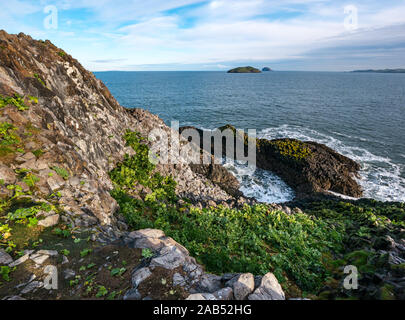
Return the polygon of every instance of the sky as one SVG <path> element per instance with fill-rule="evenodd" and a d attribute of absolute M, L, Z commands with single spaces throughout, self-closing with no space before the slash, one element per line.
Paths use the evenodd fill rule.
<path fill-rule="evenodd" d="M 87 68 L 93 71 L 163 71 L 186 70 L 223 71 L 234 67 L 249 65 L 260 68 L 267 66 L 279 71 L 348 71 L 358 69 L 405 68 L 405 0 L 360 0 L 356 1 L 324 0 L 286 0 L 282 1 L 264 0 L 52 0 L 0 0 L 0 28 L 10 33 L 24 32 L 37 39 L 48 39 L 76 58 Z"/>

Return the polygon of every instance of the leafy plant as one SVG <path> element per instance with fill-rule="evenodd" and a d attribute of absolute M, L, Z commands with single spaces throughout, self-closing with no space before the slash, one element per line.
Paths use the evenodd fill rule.
<path fill-rule="evenodd" d="M 69 176 L 69 174 L 67 170 L 66 169 L 55 166 L 51 167 L 52 171 L 53 170 L 61 177 L 65 180 L 68 180 Z"/>
<path fill-rule="evenodd" d="M 2 97 L 4 96 L 0 95 L 0 109 L 8 105 L 12 105 L 16 107 L 19 111 L 24 111 L 29 109 L 29 106 L 26 105 L 24 99 L 24 97 L 18 94 L 14 94 L 14 96 L 12 97 Z"/>
<path fill-rule="evenodd" d="M 126 272 L 126 268 L 122 267 L 123 268 L 115 268 L 111 270 L 111 276 L 120 276 Z"/>
<path fill-rule="evenodd" d="M 106 296 L 108 294 L 108 290 L 103 286 L 99 286 L 98 289 L 98 293 L 97 291 L 96 297 L 99 298 Z"/>
<path fill-rule="evenodd" d="M 90 249 L 85 249 L 81 251 L 80 254 L 80 255 L 82 258 L 85 257 L 91 253 L 93 251 Z"/>
<path fill-rule="evenodd" d="M 152 258 L 154 256 L 153 252 L 149 249 L 142 249 L 142 257 L 146 259 Z"/>
<path fill-rule="evenodd" d="M 11 268 L 7 266 L 0 266 L 0 275 L 2 276 L 3 280 L 8 282 L 11 281 L 10 274 L 12 272 L 16 269 L 15 268 Z"/>

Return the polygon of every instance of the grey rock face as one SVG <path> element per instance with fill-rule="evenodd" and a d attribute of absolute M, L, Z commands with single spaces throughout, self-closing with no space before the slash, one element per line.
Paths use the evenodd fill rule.
<path fill-rule="evenodd" d="M 255 290 L 253 294 L 248 297 L 249 300 L 285 300 L 285 295 L 278 281 L 273 273 L 267 273 L 262 279 L 260 287 Z"/>
<path fill-rule="evenodd" d="M 254 278 L 253 274 L 247 273 L 245 274 L 241 274 L 234 283 L 233 286 L 234 295 L 236 300 L 245 300 L 248 296 L 248 295 L 252 293 L 255 287 Z"/>
<path fill-rule="evenodd" d="M 7 265 L 13 262 L 13 260 L 11 256 L 3 249 L 0 249 L 0 265 Z"/>
<path fill-rule="evenodd" d="M 232 288 L 228 287 L 221 289 L 215 292 L 214 295 L 218 300 L 233 300 L 234 298 L 233 292 Z"/>
<path fill-rule="evenodd" d="M 46 227 L 51 227 L 57 225 L 59 221 L 59 215 L 57 214 L 46 217 L 44 220 L 40 220 L 38 223 L 38 225 L 42 226 L 48 228 Z"/>
<path fill-rule="evenodd" d="M 151 270 L 150 272 L 149 268 L 144 268 L 137 270 L 132 276 L 132 284 L 134 288 L 137 288 L 141 283 L 152 275 Z"/>

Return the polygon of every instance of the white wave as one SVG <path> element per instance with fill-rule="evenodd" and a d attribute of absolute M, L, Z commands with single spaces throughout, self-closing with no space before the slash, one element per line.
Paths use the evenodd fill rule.
<path fill-rule="evenodd" d="M 279 127 L 264 129 L 257 136 L 268 139 L 287 138 L 293 138 L 301 140 L 306 140 L 313 141 L 324 144 L 344 155 L 356 161 L 361 164 L 362 168 L 360 172 L 361 177 L 358 182 L 364 190 L 364 196 L 382 201 L 405 201 L 405 180 L 400 174 L 405 170 L 404 166 L 395 163 L 389 158 L 376 155 L 363 148 L 347 145 L 338 139 L 334 137 L 301 126 L 283 125 Z"/>
<path fill-rule="evenodd" d="M 247 197 L 253 197 L 261 202 L 272 203 L 281 203 L 293 200 L 295 196 L 294 191 L 282 180 L 276 175 L 270 172 L 257 168 L 252 168 L 238 162 L 228 160 L 224 162 L 224 166 L 236 177 L 241 184 L 240 191 Z"/>

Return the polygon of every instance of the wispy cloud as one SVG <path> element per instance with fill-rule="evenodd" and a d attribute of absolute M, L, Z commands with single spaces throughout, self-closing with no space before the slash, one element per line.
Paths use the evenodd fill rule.
<path fill-rule="evenodd" d="M 282 69 L 323 70 L 348 70 L 354 66 L 377 67 L 399 66 L 405 40 L 405 1 L 395 0 L 386 1 L 368 0 L 347 1 L 317 0 L 287 0 L 283 1 L 267 0 L 132 0 L 68 0 L 56 1 L 46 0 L 36 1 L 10 0 L 0 3 L 0 26 L 10 32 L 22 31 L 50 39 L 77 57 L 93 70 L 106 70 L 154 69 L 184 69 L 219 70 L 245 63 L 276 66 Z M 50 4 L 56 5 L 59 10 L 59 30 L 44 30 L 42 23 L 44 16 L 43 7 Z M 347 17 L 343 9 L 348 3 L 358 8 L 358 29 L 349 31 L 345 27 L 344 22 Z"/>

